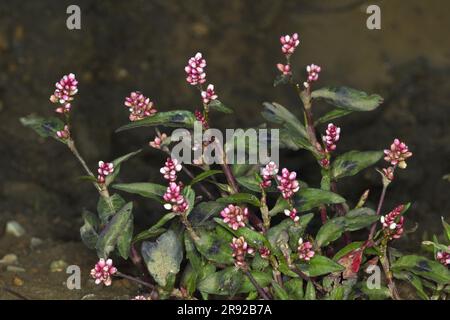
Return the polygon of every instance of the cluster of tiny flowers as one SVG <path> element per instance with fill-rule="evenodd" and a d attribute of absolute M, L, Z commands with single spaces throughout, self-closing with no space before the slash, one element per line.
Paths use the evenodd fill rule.
<path fill-rule="evenodd" d="M 263 246 L 258 249 L 259 255 L 260 253 L 261 258 L 266 259 L 268 259 L 270 255 L 271 251 L 266 247 Z"/>
<path fill-rule="evenodd" d="M 155 137 L 154 140 L 149 142 L 149 146 L 150 146 L 156 149 L 161 149 L 161 145 L 167 138 L 167 134 L 163 133 L 160 135 Z"/>
<path fill-rule="evenodd" d="M 284 64 L 279 63 L 277 64 L 277 68 L 283 75 L 288 76 L 286 75 L 291 75 L 291 68 L 290 64 L 288 64 L 284 65 Z"/>
<path fill-rule="evenodd" d="M 298 34 L 296 33 L 295 33 L 291 35 L 285 35 L 280 37 L 280 41 L 282 45 L 281 49 L 283 53 L 287 56 L 289 56 L 294 53 L 294 52 L 296 48 L 299 44 L 300 43 Z"/>
<path fill-rule="evenodd" d="M 298 242 L 298 249 L 297 247 L 298 255 L 300 260 L 309 261 L 313 256 L 314 258 L 315 253 L 312 249 L 313 246 L 312 245 L 309 241 L 303 242 L 303 240 L 301 237 Z"/>
<path fill-rule="evenodd" d="M 182 194 L 182 184 L 178 184 L 175 182 L 169 182 L 169 186 L 167 188 L 166 193 L 162 196 L 165 201 L 164 208 L 168 210 L 172 210 L 175 213 L 181 213 L 185 212 L 188 208 L 188 204 L 186 200 Z"/>
<path fill-rule="evenodd" d="M 74 95 L 78 92 L 78 86 L 77 88 L 78 82 L 74 74 L 70 73 L 69 75 L 64 75 L 62 79 L 54 85 L 56 88 L 53 94 L 50 98 L 50 101 L 54 103 L 58 103 L 62 105 L 55 110 L 57 113 L 67 113 L 71 110 L 71 105 L 70 103 L 73 99 Z"/>
<path fill-rule="evenodd" d="M 297 216 L 297 210 L 294 208 L 290 210 L 289 209 L 285 209 L 284 211 L 285 215 L 292 219 L 294 222 L 298 222 L 299 220 L 299 216 Z"/>
<path fill-rule="evenodd" d="M 271 186 L 271 179 L 277 175 L 279 169 L 275 162 L 271 161 L 265 167 L 261 168 L 261 175 L 263 179 L 263 181 L 261 184 L 261 185 L 263 188 L 267 188 Z"/>
<path fill-rule="evenodd" d="M 253 254 L 254 252 L 253 248 L 249 247 L 243 236 L 242 236 L 238 238 L 233 238 L 231 245 L 233 252 L 232 256 L 233 256 L 235 261 L 235 265 L 238 267 L 245 268 L 246 266 L 245 258 L 246 254 Z"/>
<path fill-rule="evenodd" d="M 150 296 L 138 295 L 134 297 L 130 300 L 151 300 L 151 297 Z"/>
<path fill-rule="evenodd" d="M 97 182 L 102 184 L 105 183 L 106 176 L 107 176 L 114 172 L 114 167 L 113 163 L 109 163 L 101 161 L 99 161 L 98 166 L 98 177 L 97 180 L 99 181 Z"/>
<path fill-rule="evenodd" d="M 134 121 L 141 120 L 147 117 L 154 115 L 157 111 L 153 106 L 153 102 L 148 98 L 144 96 L 141 92 L 137 91 L 135 92 L 131 92 L 130 96 L 125 98 L 124 105 L 129 108 L 130 113 L 129 117 L 130 121 Z"/>
<path fill-rule="evenodd" d="M 203 101 L 203 103 L 208 104 L 212 101 L 217 99 L 218 97 L 214 90 L 214 86 L 213 84 L 209 84 L 207 87 L 206 91 L 202 91 L 201 94 Z"/>
<path fill-rule="evenodd" d="M 198 52 L 195 56 L 190 58 L 188 62 L 188 64 L 185 68 L 185 72 L 187 73 L 187 77 L 186 79 L 189 84 L 194 85 L 202 84 L 206 82 L 206 74 L 204 70 L 206 66 L 206 61 L 202 56 L 202 54 Z"/>
<path fill-rule="evenodd" d="M 171 182 L 172 182 L 176 181 L 177 177 L 177 172 L 181 171 L 182 167 L 182 165 L 178 163 L 178 159 L 167 158 L 166 163 L 165 161 L 165 166 L 160 169 L 160 173 L 163 174 L 163 177 Z"/>
<path fill-rule="evenodd" d="M 63 129 L 64 130 L 60 130 L 56 132 L 57 137 L 61 139 L 68 139 L 70 136 L 70 131 L 68 125 L 65 125 Z"/>
<path fill-rule="evenodd" d="M 209 129 L 209 126 L 207 122 L 205 117 L 201 111 L 197 110 L 196 110 L 194 114 L 195 114 L 196 120 L 202 123 L 203 128 L 207 129 L 208 127 Z"/>
<path fill-rule="evenodd" d="M 446 252 L 439 251 L 441 252 L 437 252 L 436 257 L 436 258 L 439 262 L 445 266 L 446 266 L 450 265 L 450 253 Z M 450 250 L 450 246 L 448 246 L 449 251 Z"/>
<path fill-rule="evenodd" d="M 107 259 L 106 262 L 103 258 L 99 260 L 91 271 L 91 277 L 96 280 L 95 281 L 95 285 L 96 284 L 104 283 L 105 286 L 110 286 L 112 282 L 111 276 L 117 272 L 117 268 L 113 266 L 113 262 L 111 259 Z"/>
<path fill-rule="evenodd" d="M 297 174 L 293 170 L 291 173 L 288 169 L 284 168 L 283 168 L 280 175 L 277 176 L 278 183 L 279 181 L 278 189 L 281 193 L 284 199 L 288 199 L 292 197 L 294 193 L 298 191 L 300 187 L 299 183 L 296 179 Z"/>
<path fill-rule="evenodd" d="M 395 139 L 393 143 L 391 144 L 390 149 L 383 150 L 385 155 L 384 159 L 392 165 L 403 169 L 407 167 L 406 160 L 408 158 L 412 156 L 412 152 L 410 152 L 407 145 L 399 140 L 400 139 Z"/>
<path fill-rule="evenodd" d="M 240 228 L 240 227 L 244 227 L 246 222 L 248 218 L 248 208 L 241 208 L 241 207 L 230 204 L 219 213 L 222 217 L 224 222 L 228 224 L 231 229 L 236 230 Z"/>
<path fill-rule="evenodd" d="M 306 70 L 308 74 L 307 81 L 303 83 L 305 88 L 309 88 L 311 83 L 317 81 L 319 77 L 319 73 L 321 72 L 321 67 L 317 65 L 313 64 L 306 66 Z"/>
<path fill-rule="evenodd" d="M 396 208 L 386 215 L 381 217 L 380 220 L 382 224 L 386 234 L 388 235 L 390 239 L 396 239 L 400 238 L 403 233 L 403 228 L 404 218 L 401 214 L 404 208 L 404 205 L 400 205 L 396 207 Z"/>
<path fill-rule="evenodd" d="M 336 148 L 336 144 L 340 137 L 340 131 L 341 131 L 340 127 L 335 126 L 333 123 L 329 123 L 326 130 L 326 135 L 322 138 L 324 143 L 325 143 L 327 153 L 328 152 L 334 151 Z"/>

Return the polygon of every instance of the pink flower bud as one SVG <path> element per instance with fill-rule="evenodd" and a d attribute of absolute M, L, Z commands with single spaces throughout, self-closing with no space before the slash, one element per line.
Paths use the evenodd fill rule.
<path fill-rule="evenodd" d="M 91 277 L 96 280 L 95 281 L 96 284 L 104 283 L 105 286 L 110 286 L 112 282 L 111 276 L 116 273 L 117 273 L 117 268 L 113 266 L 113 263 L 111 259 L 107 259 L 106 262 L 103 258 L 99 260 L 91 271 Z"/>
<path fill-rule="evenodd" d="M 412 152 L 410 152 L 407 145 L 399 140 L 400 139 L 395 139 L 393 143 L 391 144 L 390 149 L 388 149 L 384 150 L 385 155 L 384 159 L 392 165 L 394 166 L 398 166 L 399 168 L 403 169 L 407 168 L 406 159 L 412 156 Z"/>
<path fill-rule="evenodd" d="M 202 54 L 198 52 L 195 56 L 190 58 L 188 62 L 188 64 L 185 68 L 185 72 L 187 73 L 187 77 L 186 79 L 189 84 L 194 85 L 202 84 L 206 82 L 206 74 L 204 70 L 206 66 L 206 61 L 202 56 Z"/>
<path fill-rule="evenodd" d="M 69 112 L 71 108 L 70 101 L 72 101 L 74 97 L 78 91 L 77 87 L 78 83 L 74 74 L 72 73 L 63 76 L 60 81 L 55 84 L 56 89 L 50 99 L 51 103 L 59 103 L 62 107 L 58 107 L 55 111 L 59 113 L 65 113 Z"/>
<path fill-rule="evenodd" d="M 175 182 L 170 182 L 165 194 L 162 196 L 165 201 L 164 208 L 171 211 L 175 213 L 181 213 L 185 212 L 188 208 L 188 204 L 186 200 L 182 194 L 182 185 Z"/>
<path fill-rule="evenodd" d="M 129 117 L 130 121 L 137 121 L 153 115 L 158 111 L 153 107 L 153 102 L 148 98 L 144 96 L 141 92 L 137 91 L 135 92 L 131 92 L 129 97 L 126 97 L 125 100 L 124 105 L 129 108 L 130 113 Z"/>
<path fill-rule="evenodd" d="M 220 212 L 220 214 L 223 218 L 223 222 L 228 224 L 228 226 L 234 230 L 236 230 L 240 228 L 241 227 L 245 227 L 245 223 L 247 222 L 248 218 L 248 208 L 241 208 L 241 207 L 230 204 Z"/>
<path fill-rule="evenodd" d="M 299 44 L 300 43 L 298 34 L 296 33 L 295 33 L 291 35 L 285 35 L 280 37 L 280 41 L 282 45 L 281 49 L 283 53 L 287 56 L 289 56 L 294 53 L 294 52 L 296 48 Z"/>
<path fill-rule="evenodd" d="M 315 253 L 312 248 L 313 248 L 312 244 L 308 241 L 307 242 L 303 242 L 303 240 L 301 237 L 298 242 L 298 249 L 297 247 L 299 259 L 304 261 L 308 261 L 312 258 L 314 257 Z"/>
<path fill-rule="evenodd" d="M 205 117 L 201 111 L 197 110 L 195 110 L 195 114 L 194 112 L 197 121 L 200 121 L 202 124 L 203 128 L 208 129 L 209 127 L 208 123 L 207 122 Z"/>
<path fill-rule="evenodd" d="M 261 185 L 263 188 L 267 188 L 271 186 L 271 179 L 275 177 L 277 174 L 279 169 L 275 162 L 271 161 L 265 167 L 261 168 L 261 175 L 263 179 L 263 181 L 261 184 Z"/>
<path fill-rule="evenodd" d="M 259 255 L 260 253 L 261 258 L 266 259 L 268 259 L 271 253 L 271 251 L 266 247 L 261 247 L 258 249 Z"/>
<path fill-rule="evenodd" d="M 329 123 L 327 128 L 326 131 L 326 135 L 322 137 L 324 144 L 325 142 L 326 150 L 328 152 L 334 151 L 336 148 L 336 144 L 340 137 L 340 135 L 341 129 L 333 124 L 334 123 Z"/>
<path fill-rule="evenodd" d="M 165 161 L 165 166 L 160 169 L 160 172 L 166 180 L 168 180 L 172 182 L 176 181 L 177 177 L 177 172 L 181 171 L 182 169 L 182 165 L 178 163 L 178 159 L 167 158 L 166 163 Z"/>
<path fill-rule="evenodd" d="M 298 222 L 299 220 L 299 216 L 297 216 L 297 210 L 294 208 L 290 210 L 289 209 L 285 209 L 284 211 L 285 215 L 292 219 L 294 222 Z"/>
<path fill-rule="evenodd" d="M 106 179 L 107 176 L 114 172 L 114 167 L 113 163 L 109 163 L 101 161 L 99 161 L 98 166 L 98 177 L 97 179 L 98 183 L 102 184 L 105 183 Z"/>
<path fill-rule="evenodd" d="M 277 176 L 277 179 L 279 183 L 278 188 L 278 189 L 281 193 L 284 199 L 288 199 L 292 197 L 294 193 L 298 191 L 300 187 L 298 182 L 296 179 L 296 172 L 289 172 L 288 169 L 284 168 L 282 170 L 282 174 Z"/>
<path fill-rule="evenodd" d="M 289 64 L 284 65 L 280 63 L 278 63 L 277 66 L 277 68 L 282 74 L 288 76 L 286 75 L 290 75 L 292 74 L 291 72 L 291 68 Z"/>
<path fill-rule="evenodd" d="M 242 268 L 247 268 L 247 264 L 246 263 L 245 258 L 247 254 L 253 254 L 254 252 L 253 248 L 249 247 L 243 236 L 242 236 L 238 238 L 233 238 L 232 242 L 230 245 L 233 250 L 233 252 L 232 256 L 234 257 L 235 263 L 236 266 Z"/>
<path fill-rule="evenodd" d="M 399 205 L 393 210 L 385 216 L 381 216 L 380 220 L 382 224 L 385 233 L 389 239 L 396 239 L 400 238 L 403 232 L 404 217 L 400 215 L 404 209 L 404 205 Z"/>
<path fill-rule="evenodd" d="M 57 137 L 64 140 L 69 138 L 70 137 L 70 133 L 69 128 L 67 125 L 65 125 L 63 130 L 57 131 L 56 133 Z"/>
<path fill-rule="evenodd" d="M 156 149 L 161 149 L 161 144 L 167 139 L 167 135 L 164 133 L 163 132 L 160 136 L 156 136 L 153 141 L 150 141 L 148 145 Z"/>
<path fill-rule="evenodd" d="M 203 103 L 208 104 L 212 101 L 217 99 L 218 97 L 214 90 L 214 85 L 210 84 L 209 84 L 206 91 L 202 91 L 201 94 L 203 101 Z"/>
<path fill-rule="evenodd" d="M 436 260 L 438 261 L 445 266 L 449 266 L 450 264 L 450 252 L 440 251 L 436 253 Z M 450 250 L 450 246 L 448 246 L 448 250 Z"/>

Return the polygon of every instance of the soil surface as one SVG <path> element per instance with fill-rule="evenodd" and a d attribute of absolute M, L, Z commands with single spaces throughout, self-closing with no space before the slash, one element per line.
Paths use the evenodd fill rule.
<path fill-rule="evenodd" d="M 125 280 L 116 280 L 108 290 L 94 285 L 88 273 L 97 259 L 94 251 L 87 250 L 79 240 L 82 208 L 95 209 L 97 198 L 94 188 L 76 178 L 83 174 L 79 165 L 64 146 L 54 141 L 45 141 L 20 125 L 18 118 L 33 113 L 49 116 L 54 112 L 48 99 L 54 84 L 64 73 L 75 72 L 80 83 L 73 114 L 74 132 L 79 148 L 92 169 L 99 159 L 112 159 L 145 146 L 154 135 L 153 131 L 144 129 L 115 134 L 113 130 L 127 122 L 127 112 L 122 100 L 133 90 L 141 90 L 155 101 L 158 110 L 199 108 L 197 92 L 185 83 L 184 67 L 187 58 L 201 50 L 208 60 L 208 77 L 215 85 L 221 99 L 236 110 L 234 116 L 214 118 L 215 126 L 222 128 L 249 127 L 264 122 L 259 115 L 262 101 L 277 101 L 300 114 L 295 94 L 285 87 L 272 88 L 272 82 L 277 72 L 275 64 L 282 61 L 278 40 L 280 34 L 299 32 L 301 44 L 292 62 L 298 71 L 311 62 L 323 66 L 319 85 L 345 85 L 384 96 L 385 102 L 377 111 L 366 114 L 354 114 L 336 122 L 342 129 L 339 151 L 384 149 L 396 137 L 406 141 L 414 155 L 389 192 L 385 210 L 403 202 L 412 202 L 407 228 L 418 226 L 418 231 L 396 244 L 403 250 L 417 250 L 422 238 L 441 233 L 440 216 L 449 217 L 450 205 L 448 198 L 450 183 L 441 177 L 450 172 L 450 42 L 444 41 L 450 28 L 450 2 L 441 0 L 422 1 L 418 0 L 361 1 L 353 0 L 323 1 L 289 0 L 285 1 L 191 0 L 187 1 L 135 0 L 122 2 L 90 1 L 31 1 L 0 2 L 0 259 L 6 254 L 16 254 L 21 272 L 0 266 L 0 299 L 126 299 L 138 293 L 139 287 Z M 165 156 L 146 147 L 140 156 L 128 162 L 121 170 L 121 181 L 161 181 L 158 170 Z M 380 190 L 379 178 L 374 170 L 367 170 L 357 177 L 345 180 L 339 187 L 344 196 L 352 203 L 367 189 L 371 188 L 370 205 L 376 203 Z M 311 158 L 304 153 L 284 152 L 281 156 L 286 166 L 299 172 L 300 178 L 317 186 L 317 170 Z M 162 214 L 163 209 L 147 201 L 137 201 L 135 214 L 138 228 L 144 228 Z M 52 261 L 60 261 L 81 267 L 81 290 L 69 290 L 66 285 L 67 272 L 51 270 Z M 365 10 L 369 4 L 380 4 L 382 12 L 382 30 L 367 30 Z M 77 3 L 82 11 L 82 29 L 71 31 L 66 28 L 66 6 Z M 19 222 L 26 231 L 24 236 L 17 238 L 4 232 L 6 223 L 12 220 Z M 32 237 L 42 240 L 40 245 L 31 247 Z M 317 104 L 316 114 L 323 112 L 327 106 Z"/>

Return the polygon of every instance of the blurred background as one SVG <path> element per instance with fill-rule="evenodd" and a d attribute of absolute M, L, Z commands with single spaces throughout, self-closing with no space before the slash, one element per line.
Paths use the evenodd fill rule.
<path fill-rule="evenodd" d="M 277 72 L 275 65 L 284 59 L 280 51 L 279 35 L 299 32 L 301 44 L 292 58 L 293 71 L 303 75 L 306 64 L 314 63 L 323 67 L 317 87 L 329 85 L 344 85 L 384 96 L 385 103 L 375 112 L 351 115 L 334 122 L 343 129 L 337 151 L 385 149 L 396 136 L 406 142 L 414 154 L 389 191 L 384 210 L 389 210 L 399 203 L 411 201 L 413 205 L 408 214 L 408 228 L 418 227 L 417 233 L 407 236 L 398 246 L 408 251 L 417 248 L 422 238 L 441 233 L 440 216 L 449 217 L 450 203 L 448 199 L 450 183 L 442 178 L 450 169 L 450 43 L 445 39 L 450 28 L 450 3 L 443 0 L 409 0 L 369 1 L 349 0 L 317 1 L 221 0 L 35 1 L 0 1 L 0 259 L 6 254 L 16 254 L 20 270 L 5 273 L 5 266 L 0 265 L 0 285 L 12 287 L 26 295 L 45 298 L 90 298 L 89 294 L 117 296 L 128 290 L 129 282 L 119 280 L 112 291 L 100 291 L 86 284 L 81 291 L 69 291 L 62 284 L 67 275 L 52 268 L 55 262 L 90 266 L 95 260 L 95 254 L 85 249 L 79 241 L 82 208 L 95 209 L 97 198 L 95 189 L 76 178 L 83 174 L 80 166 L 65 147 L 53 140 L 45 141 L 19 123 L 19 118 L 31 113 L 52 116 L 54 107 L 48 100 L 56 81 L 69 72 L 75 73 L 79 81 L 79 92 L 73 104 L 73 133 L 81 152 L 93 169 L 99 160 L 108 160 L 143 147 L 144 152 L 121 167 L 121 182 L 162 181 L 158 172 L 165 155 L 147 147 L 148 141 L 154 137 L 154 130 L 146 128 L 115 134 L 114 129 L 128 122 L 128 110 L 122 103 L 131 90 L 139 90 L 152 99 L 160 111 L 200 108 L 198 92 L 186 83 L 184 69 L 187 59 L 199 51 L 207 58 L 208 81 L 214 84 L 221 100 L 236 111 L 234 115 L 215 117 L 214 126 L 219 128 L 250 127 L 264 122 L 260 114 L 263 101 L 277 101 L 301 116 L 299 101 L 294 92 L 286 86 L 272 87 Z M 346 179 L 339 186 L 343 196 L 353 203 L 367 189 L 371 190 L 369 201 L 372 207 L 378 199 L 381 188 L 379 176 L 374 170 L 367 170 L 356 177 Z M 284 151 L 281 156 L 286 166 L 299 172 L 300 178 L 314 186 L 318 185 L 318 171 L 312 158 L 305 153 Z M 148 201 L 136 202 L 137 221 L 143 229 L 165 210 Z M 366 8 L 370 3 L 381 6 L 382 30 L 366 29 Z M 81 30 L 68 30 L 66 9 L 71 3 L 81 7 Z M 6 222 L 16 220 L 26 231 L 19 239 L 4 232 Z M 325 111 L 327 106 L 318 104 L 315 108 L 317 115 Z M 14 297 L 5 291 L 0 298 Z"/>

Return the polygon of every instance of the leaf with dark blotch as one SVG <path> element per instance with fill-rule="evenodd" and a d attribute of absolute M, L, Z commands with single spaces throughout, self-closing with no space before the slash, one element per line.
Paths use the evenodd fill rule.
<path fill-rule="evenodd" d="M 338 194 L 328 191 L 320 189 L 310 188 L 300 188 L 300 190 L 295 194 L 294 199 L 294 205 L 296 209 L 302 212 L 307 211 L 313 208 L 318 207 L 325 204 L 331 204 L 344 203 L 346 200 Z"/>
<path fill-rule="evenodd" d="M 189 219 L 193 226 L 198 227 L 208 223 L 207 222 L 211 220 L 211 217 L 217 216 L 220 211 L 224 208 L 224 203 L 219 203 L 215 201 L 210 201 L 208 202 L 201 202 L 195 206 L 189 216 Z"/>
<path fill-rule="evenodd" d="M 332 179 L 336 180 L 343 177 L 354 176 L 362 170 L 374 164 L 380 160 L 383 156 L 383 151 L 369 151 L 363 152 L 355 151 L 351 151 L 339 156 L 338 156 L 331 166 L 331 173 Z"/>
<path fill-rule="evenodd" d="M 314 277 L 336 272 L 343 271 L 345 268 L 338 263 L 324 256 L 318 255 L 317 254 L 307 263 L 303 264 L 300 268 L 307 276 Z"/>
<path fill-rule="evenodd" d="M 234 260 L 232 256 L 232 250 L 230 246 L 233 236 L 228 232 L 224 230 L 221 232 L 217 229 L 213 230 L 203 229 L 205 228 L 200 228 L 196 230 L 196 231 L 200 238 L 199 240 L 195 241 L 195 245 L 198 251 L 207 259 L 213 262 L 224 264 L 232 264 Z"/>
<path fill-rule="evenodd" d="M 106 198 L 102 196 L 99 197 L 99 200 L 97 204 L 97 211 L 101 221 L 104 224 L 108 222 L 110 218 L 126 204 L 126 202 L 121 196 L 117 194 L 113 194 L 108 198 Z"/>
<path fill-rule="evenodd" d="M 233 110 L 222 103 L 221 101 L 217 100 L 212 100 L 208 105 L 208 106 L 211 110 L 215 110 L 220 112 L 228 114 L 232 114 L 233 112 Z"/>
<path fill-rule="evenodd" d="M 163 234 L 154 242 L 143 241 L 142 246 L 142 254 L 148 270 L 156 282 L 163 287 L 167 285 L 171 275 L 173 276 L 177 275 L 180 269 L 180 265 L 183 259 L 183 250 L 180 237 L 172 230 L 169 230 Z"/>
<path fill-rule="evenodd" d="M 365 92 L 346 87 L 326 87 L 313 91 L 311 95 L 313 99 L 323 99 L 327 102 L 339 108 L 354 111 L 371 111 L 375 109 L 383 102 L 383 98 L 377 94 L 373 94 L 369 95 Z"/>
<path fill-rule="evenodd" d="M 98 232 L 97 234 L 98 227 L 100 222 L 96 215 L 84 209 L 83 214 L 84 225 L 80 228 L 80 232 L 81 238 L 84 244 L 90 249 L 94 249 L 98 240 Z"/>
<path fill-rule="evenodd" d="M 167 187 L 159 184 L 144 182 L 137 183 L 115 184 L 112 187 L 115 189 L 126 192 L 140 195 L 144 197 L 153 199 L 159 201 L 157 202 L 162 202 L 161 198 L 166 191 Z"/>
<path fill-rule="evenodd" d="M 59 139 L 56 135 L 56 132 L 64 128 L 64 122 L 57 118 L 53 117 L 49 118 L 45 118 L 34 115 L 30 115 L 25 117 L 20 118 L 20 121 L 23 126 L 28 127 L 32 129 L 40 136 L 44 138 L 51 137 L 55 138 L 56 140 L 64 142 L 64 141 Z"/>
<path fill-rule="evenodd" d="M 132 219 L 132 203 L 130 202 L 121 208 L 112 218 L 100 234 L 96 245 L 97 253 L 100 258 L 107 258 L 116 246 L 119 238 L 122 234 L 125 229 L 129 224 L 129 220 Z"/>
<path fill-rule="evenodd" d="M 116 130 L 116 132 L 120 132 L 126 130 L 141 127 L 155 126 L 162 125 L 168 127 L 178 127 L 193 128 L 194 123 L 196 120 L 195 116 L 192 112 L 184 110 L 175 110 L 177 111 L 159 112 L 152 116 L 148 117 L 141 120 L 135 121 L 123 126 Z"/>
<path fill-rule="evenodd" d="M 442 284 L 446 285 L 450 284 L 450 271 L 444 266 L 438 262 L 420 256 L 414 255 L 409 255 L 401 257 L 392 264 L 392 271 L 400 271 L 404 270 L 409 271 L 419 276 L 436 282 Z"/>

